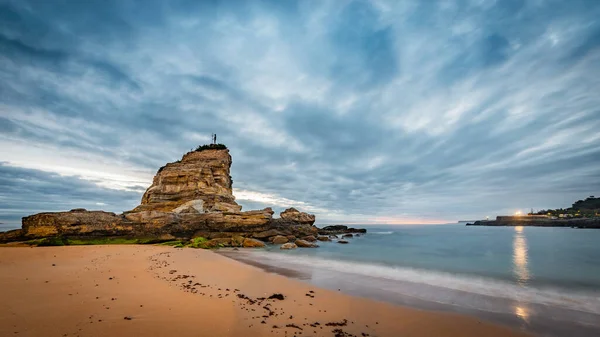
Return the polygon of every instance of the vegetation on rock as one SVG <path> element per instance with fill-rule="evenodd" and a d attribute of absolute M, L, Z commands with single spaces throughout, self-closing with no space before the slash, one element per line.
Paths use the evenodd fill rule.
<path fill-rule="evenodd" d="M 196 152 L 200 152 L 206 150 L 222 150 L 227 149 L 226 145 L 222 144 L 206 144 L 198 146 L 195 150 L 192 151 Z"/>
<path fill-rule="evenodd" d="M 534 214 L 541 215 L 557 216 L 564 215 L 569 215 L 575 217 L 594 217 L 600 215 L 600 197 L 597 198 L 592 195 L 584 200 L 579 200 L 572 204 L 572 207 L 564 209 L 562 208 L 556 209 L 540 210 Z"/>

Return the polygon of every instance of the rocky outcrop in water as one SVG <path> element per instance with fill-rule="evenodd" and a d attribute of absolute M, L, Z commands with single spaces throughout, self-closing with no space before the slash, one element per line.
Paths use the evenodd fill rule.
<path fill-rule="evenodd" d="M 318 234 L 321 235 L 332 235 L 350 233 L 366 233 L 367 231 L 366 229 L 362 228 L 349 228 L 348 226 L 344 225 L 329 225 L 331 226 L 326 226 L 318 230 Z"/>
<path fill-rule="evenodd" d="M 277 237 L 277 243 L 283 242 L 284 238 L 292 242 L 299 238 L 313 239 L 322 233 L 314 224 L 316 216 L 290 208 L 280 213 L 280 218 L 273 218 L 274 211 L 270 208 L 260 210 L 242 211 L 242 207 L 236 203 L 232 190 L 232 180 L 230 174 L 232 159 L 227 148 L 206 146 L 200 151 L 192 151 L 183 156 L 181 160 L 167 164 L 159 169 L 154 178 L 152 184 L 143 195 L 140 204 L 132 210 L 119 214 L 101 211 L 88 211 L 84 209 L 76 209 L 65 212 L 40 213 L 23 218 L 22 229 L 0 234 L 0 242 L 4 242 L 53 237 L 84 237 L 113 236 L 140 237 L 162 239 L 188 239 L 199 237 L 210 239 L 210 245 L 242 247 L 256 247 Z M 333 226 L 322 229 L 325 235 L 361 231 L 343 226 Z"/>

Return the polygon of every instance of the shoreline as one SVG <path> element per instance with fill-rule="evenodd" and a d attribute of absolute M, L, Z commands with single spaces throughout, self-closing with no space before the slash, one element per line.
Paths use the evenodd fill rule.
<path fill-rule="evenodd" d="M 337 268 L 324 267 L 322 263 L 300 264 L 292 255 L 284 257 L 274 252 L 264 254 L 261 252 L 220 250 L 220 254 L 265 270 L 301 280 L 319 287 L 333 290 L 340 289 L 346 294 L 371 299 L 418 310 L 425 310 L 431 312 L 452 313 L 474 317 L 537 335 L 552 336 L 586 336 L 598 334 L 600 330 L 598 323 L 600 316 L 594 313 L 570 308 L 558 307 L 553 305 L 530 302 L 523 299 L 517 300 L 463 290 L 448 288 L 444 286 L 404 280 L 391 280 L 372 275 L 368 276 L 358 274 L 350 270 L 344 272 Z M 282 260 L 286 263 L 287 267 L 282 267 Z M 272 257 L 273 253 L 281 256 Z M 477 283 L 477 278 L 472 281 Z"/>
<path fill-rule="evenodd" d="M 221 336 L 268 336 L 272 335 L 353 336 L 441 335 L 448 336 L 528 336 L 524 332 L 464 315 L 425 311 L 352 296 L 341 292 L 324 289 L 293 279 L 299 275 L 281 276 L 234 260 L 211 251 L 153 246 L 82 246 L 26 248 L 22 247 L 0 247 L 0 295 L 3 299 L 0 309 L 0 335 L 39 336 L 101 336 L 105 335 L 124 336 L 134 333 L 140 335 Z M 275 294 L 284 294 L 284 300 L 261 299 Z"/>

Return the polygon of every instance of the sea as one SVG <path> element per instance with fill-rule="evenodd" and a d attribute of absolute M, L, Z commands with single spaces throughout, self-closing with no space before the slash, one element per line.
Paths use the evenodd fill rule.
<path fill-rule="evenodd" d="M 317 242 L 321 246 L 316 249 L 281 250 L 276 246 L 270 246 L 263 250 L 223 250 L 222 254 L 240 261 L 326 288 L 346 293 L 419 309 L 467 314 L 489 321 L 511 326 L 541 336 L 600 336 L 600 229 L 467 226 L 463 223 L 438 225 L 420 225 L 352 226 L 367 228 L 369 233 L 348 239 L 349 245 L 332 242 Z"/>

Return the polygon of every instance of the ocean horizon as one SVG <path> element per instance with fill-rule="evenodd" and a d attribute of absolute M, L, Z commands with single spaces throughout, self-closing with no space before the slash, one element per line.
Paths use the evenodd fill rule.
<path fill-rule="evenodd" d="M 523 227 L 468 227 L 461 223 L 437 225 L 363 225 L 369 233 L 348 239 L 351 243 L 342 245 L 335 242 L 319 242 L 319 249 L 280 250 L 278 246 L 269 246 L 264 250 L 224 251 L 223 255 L 278 273 L 303 280 L 321 287 L 347 292 L 351 294 L 422 309 L 465 313 L 546 336 L 587 336 L 600 333 L 600 265 L 595 263 L 600 255 L 600 231 L 589 229 Z"/>

